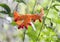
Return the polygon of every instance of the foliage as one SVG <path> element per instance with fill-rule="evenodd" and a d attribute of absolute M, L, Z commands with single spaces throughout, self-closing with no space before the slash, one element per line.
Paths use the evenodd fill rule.
<path fill-rule="evenodd" d="M 28 4 L 27 2 L 26 4 L 25 0 L 13 0 L 16 1 L 19 3 L 21 3 L 21 2 L 25 4 L 27 6 L 26 11 L 28 13 L 27 11 L 29 11 L 29 13 L 35 13 L 39 14 L 40 12 L 40 8 L 43 7 L 44 9 L 44 17 L 42 23 L 41 23 L 38 21 L 34 22 L 35 28 L 36 26 L 36 30 L 35 32 L 31 26 L 28 27 L 28 30 L 26 30 L 26 33 L 30 40 L 28 41 L 33 42 L 38 42 L 36 41 L 41 42 L 60 42 L 60 38 L 58 36 L 60 32 L 60 1 L 58 0 L 50 0 L 52 1 L 48 0 L 43 0 L 43 2 L 39 4 L 36 4 L 37 0 L 35 3 L 35 0 L 29 0 Z M 5 4 L 0 4 L 0 6 L 4 8 L 6 11 L 0 11 L 0 13 L 8 14 L 10 16 L 11 13 L 12 15 L 10 8 Z M 15 26 L 16 26 L 15 22 L 13 21 L 11 24 Z M 19 38 L 21 36 L 22 35 L 18 34 Z M 24 37 L 23 34 L 22 37 Z M 24 6 L 23 5 L 23 7 L 24 7 Z M 20 6 L 20 8 L 21 8 L 21 7 Z M 19 36 L 19 35 L 20 35 L 20 36 Z"/>
<path fill-rule="evenodd" d="M 0 4 L 0 6 L 4 8 L 5 10 L 4 11 L 0 11 L 0 13 L 4 13 L 7 14 L 11 13 L 11 11 L 8 5 L 4 4 Z"/>

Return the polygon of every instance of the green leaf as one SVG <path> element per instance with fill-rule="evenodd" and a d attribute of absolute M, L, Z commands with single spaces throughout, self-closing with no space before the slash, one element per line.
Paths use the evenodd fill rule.
<path fill-rule="evenodd" d="M 4 4 L 0 4 L 1 8 L 2 7 L 7 11 L 1 11 L 1 13 L 7 13 L 7 14 L 11 13 L 11 11 L 8 5 Z"/>
<path fill-rule="evenodd" d="M 0 11 L 0 13 L 7 14 L 7 12 L 5 11 Z"/>
<path fill-rule="evenodd" d="M 46 17 L 51 18 L 57 18 L 58 16 L 58 12 L 54 9 L 51 8 L 49 11 L 48 16 Z"/>
<path fill-rule="evenodd" d="M 53 8 L 57 11 L 60 11 L 55 7 Z"/>
<path fill-rule="evenodd" d="M 31 40 L 35 41 L 37 37 L 35 30 L 34 32 L 31 26 L 29 26 L 27 31 L 27 35 L 31 38 Z"/>
<path fill-rule="evenodd" d="M 60 11 L 59 10 L 56 6 L 60 6 L 60 3 L 58 2 L 54 2 L 53 4 L 52 2 L 52 6 L 56 11 Z"/>
<path fill-rule="evenodd" d="M 16 23 L 13 21 L 11 24 L 11 25 L 16 26 Z"/>
<path fill-rule="evenodd" d="M 54 22 L 60 24 L 60 19 L 54 19 L 56 18 L 52 19 Z"/>
<path fill-rule="evenodd" d="M 43 0 L 43 3 L 42 1 L 41 6 L 45 8 L 49 6 L 47 5 L 49 5 L 51 0 Z"/>
<path fill-rule="evenodd" d="M 48 10 L 51 6 L 52 0 L 51 0 L 48 5 Z"/>
<path fill-rule="evenodd" d="M 60 0 L 55 0 L 59 2 L 60 2 Z"/>
<path fill-rule="evenodd" d="M 20 3 L 21 2 L 25 4 L 27 4 L 23 1 L 25 0 L 13 0 L 18 2 Z"/>
<path fill-rule="evenodd" d="M 60 4 L 57 4 L 53 5 L 53 6 L 56 11 L 60 11 L 59 10 L 56 6 L 60 6 Z"/>

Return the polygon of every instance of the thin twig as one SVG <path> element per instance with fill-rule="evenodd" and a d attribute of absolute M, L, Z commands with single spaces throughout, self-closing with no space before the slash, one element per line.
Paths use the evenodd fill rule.
<path fill-rule="evenodd" d="M 36 40 L 37 42 L 40 35 L 44 24 L 47 16 L 49 12 L 49 10 L 51 7 L 48 9 L 48 11 L 46 15 L 43 19 L 43 20 L 40 31 Z M 52 5 L 52 2 L 51 3 Z M 51 5 L 50 4 L 50 6 L 51 6 Z"/>
<path fill-rule="evenodd" d="M 35 3 L 32 10 L 32 15 L 34 13 L 35 5 L 37 4 L 37 0 L 35 0 Z"/>
<path fill-rule="evenodd" d="M 18 2 L 14 10 L 15 11 L 17 11 L 19 3 Z"/>
<path fill-rule="evenodd" d="M 26 30 L 26 28 L 24 28 L 23 37 L 23 42 L 24 42 L 25 38 Z"/>

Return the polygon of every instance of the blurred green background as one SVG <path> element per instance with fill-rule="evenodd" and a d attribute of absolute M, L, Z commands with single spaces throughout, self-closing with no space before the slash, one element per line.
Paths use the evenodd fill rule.
<path fill-rule="evenodd" d="M 60 42 L 60 0 L 0 0 L 0 42 Z M 17 10 L 21 15 L 26 14 L 39 14 L 40 13 L 40 9 L 43 8 L 44 10 L 44 15 L 43 20 L 44 21 L 40 22 L 38 20 L 34 22 L 35 23 L 31 22 L 33 23 L 35 28 L 36 28 L 36 31 L 33 31 L 35 30 L 31 27 L 33 26 L 29 26 L 27 30 L 23 29 L 19 29 L 18 31 L 18 28 L 16 24 L 13 20 L 13 14 L 14 10 Z"/>

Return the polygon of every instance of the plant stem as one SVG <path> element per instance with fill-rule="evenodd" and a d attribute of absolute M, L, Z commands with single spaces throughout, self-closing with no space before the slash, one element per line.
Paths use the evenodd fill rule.
<path fill-rule="evenodd" d="M 37 37 L 36 41 L 38 41 L 39 36 L 39 37 L 43 28 L 43 25 L 44 25 L 47 16 L 49 12 L 49 10 L 51 7 L 50 6 L 47 13 L 46 16 L 43 18 L 43 21 L 41 26 L 41 28 Z M 52 4 L 52 2 L 51 3 Z M 51 0 L 52 1 L 52 0 Z M 51 6 L 51 5 L 50 5 Z"/>
<path fill-rule="evenodd" d="M 48 14 L 47 14 L 43 20 L 40 31 L 39 32 L 38 36 L 36 40 L 37 41 L 40 35 L 43 28 L 43 26 L 45 22 L 46 18 Z"/>
<path fill-rule="evenodd" d="M 23 42 L 24 42 L 25 38 L 26 30 L 26 28 L 24 28 L 23 37 Z"/>
<path fill-rule="evenodd" d="M 34 9 L 36 4 L 37 4 L 37 0 L 35 0 L 35 3 L 32 10 L 32 15 L 34 13 Z"/>

